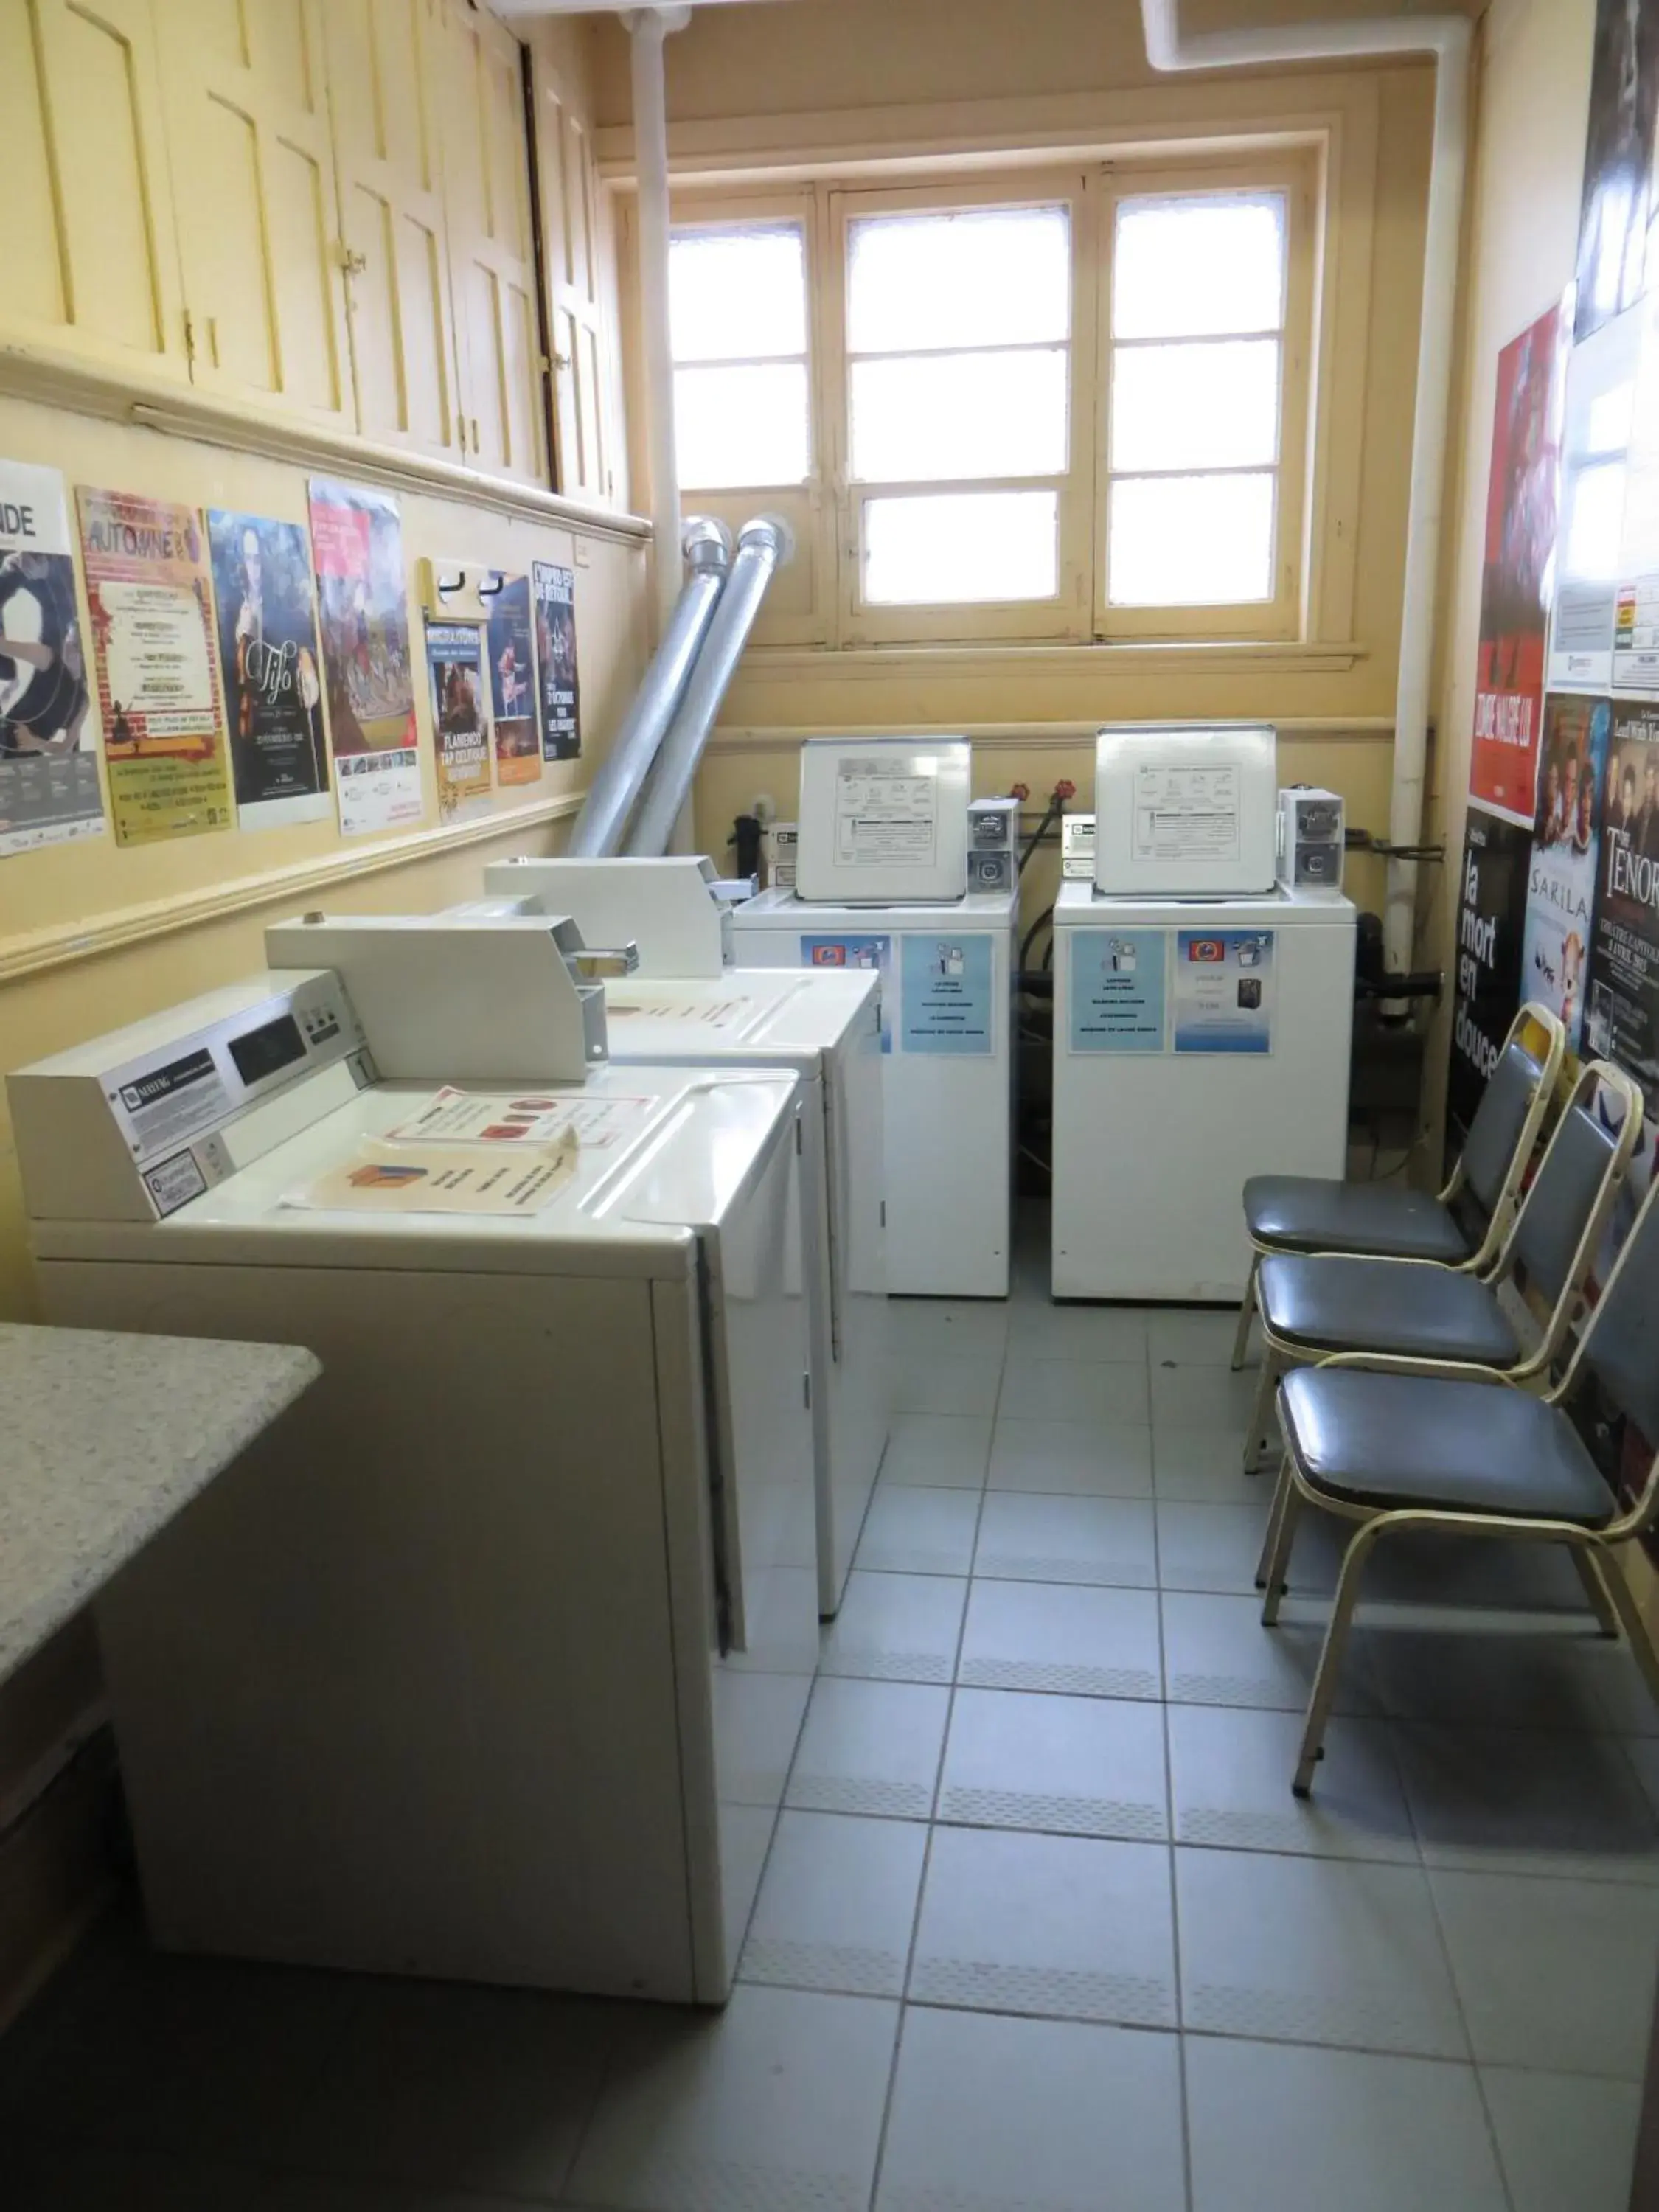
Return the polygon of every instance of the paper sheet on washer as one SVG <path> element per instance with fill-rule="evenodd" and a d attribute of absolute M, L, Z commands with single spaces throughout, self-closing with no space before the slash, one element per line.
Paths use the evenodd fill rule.
<path fill-rule="evenodd" d="M 415 1113 L 385 1133 L 387 1144 L 531 1145 L 557 1142 L 570 1133 L 589 1151 L 609 1149 L 632 1133 L 654 1102 L 647 1097 L 612 1093 L 526 1090 L 480 1094 L 447 1085 Z"/>
<path fill-rule="evenodd" d="M 403 1144 L 367 1139 L 351 1156 L 283 1201 L 297 1208 L 395 1215 L 425 1212 L 497 1216 L 528 1215 L 536 1212 L 553 1198 L 575 1172 L 579 1146 L 568 1130 L 557 1143 L 522 1146 L 507 1152 L 495 1146 Z"/>

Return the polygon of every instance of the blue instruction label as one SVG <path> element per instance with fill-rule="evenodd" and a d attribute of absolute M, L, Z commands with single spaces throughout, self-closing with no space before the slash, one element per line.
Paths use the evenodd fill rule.
<path fill-rule="evenodd" d="M 1158 1054 L 1164 1049 L 1169 933 L 1160 929 L 1091 929 L 1068 931 L 1070 966 L 1068 1047 L 1072 1054 Z"/>
<path fill-rule="evenodd" d="M 908 933 L 902 939 L 902 994 L 901 1050 L 913 1054 L 987 1055 L 994 1052 L 993 939 L 988 933 Z"/>

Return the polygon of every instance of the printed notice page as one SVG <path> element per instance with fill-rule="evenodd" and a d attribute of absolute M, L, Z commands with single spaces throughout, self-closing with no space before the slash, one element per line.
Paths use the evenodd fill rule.
<path fill-rule="evenodd" d="M 0 460 L 0 856 L 102 831 L 105 825 L 64 481 L 56 470 Z"/>
<path fill-rule="evenodd" d="M 1237 859 L 1241 849 L 1239 770 L 1234 765 L 1199 768 L 1143 766 L 1136 769 L 1133 821 L 1133 854 L 1137 860 L 1180 861 Z"/>
<path fill-rule="evenodd" d="M 586 1150 L 606 1150 L 631 1134 L 656 1101 L 648 1097 L 546 1089 L 513 1093 L 479 1094 L 447 1085 L 409 1119 L 386 1133 L 387 1144 L 529 1145 L 558 1142 L 572 1133 Z"/>
<path fill-rule="evenodd" d="M 933 862 L 937 840 L 937 777 L 930 772 L 896 771 L 878 759 L 848 759 L 840 764 L 836 787 L 836 829 L 837 861 L 851 866 L 885 866 L 898 862 Z"/>
<path fill-rule="evenodd" d="M 471 1150 L 367 1139 L 355 1154 L 284 1201 L 292 1207 L 395 1215 L 425 1212 L 499 1216 L 528 1215 L 543 1208 L 575 1172 L 578 1153 L 575 1140 L 568 1136 L 560 1143 L 535 1145 L 507 1155 L 489 1147 Z"/>

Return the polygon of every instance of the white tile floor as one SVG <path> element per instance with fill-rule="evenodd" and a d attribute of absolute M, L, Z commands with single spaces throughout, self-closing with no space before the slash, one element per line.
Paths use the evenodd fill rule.
<path fill-rule="evenodd" d="M 1251 1577 L 1267 1497 L 1238 1467 L 1250 1385 L 1228 1375 L 1229 1316 L 1050 1307 L 1030 1251 L 1008 1306 L 904 1303 L 892 1316 L 901 1411 L 840 1620 L 830 1630 L 730 2007 L 718 2018 L 538 1996 L 165 1962 L 116 1935 L 94 1944 L 0 2049 L 0 2201 L 9 2212 L 502 2212 L 526 2203 L 629 2212 L 1624 2212 L 1659 1939 L 1659 1723 L 1625 1654 L 1593 1637 L 1554 1559 L 1402 1553 L 1389 1562 L 1352 1653 L 1313 1799 L 1299 1804 L 1287 1787 L 1338 1545 L 1314 1526 L 1300 1536 L 1281 1629 L 1263 1631 Z"/>

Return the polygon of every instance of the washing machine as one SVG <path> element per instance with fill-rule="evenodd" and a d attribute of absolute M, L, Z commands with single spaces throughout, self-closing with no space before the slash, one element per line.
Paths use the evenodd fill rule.
<path fill-rule="evenodd" d="M 801 1246 L 800 1085 L 793 1071 L 610 1064 L 598 987 L 576 980 L 559 927 L 531 920 L 501 929 L 389 928 L 351 970 L 273 969 L 11 1076 L 8 1085 L 43 1308 L 56 1324 L 305 1344 L 324 1364 L 318 1386 L 149 1546 L 98 1602 L 99 1629 L 149 1923 L 164 1948 L 714 2004 L 727 1995 L 817 1663 L 816 1517 Z"/>

